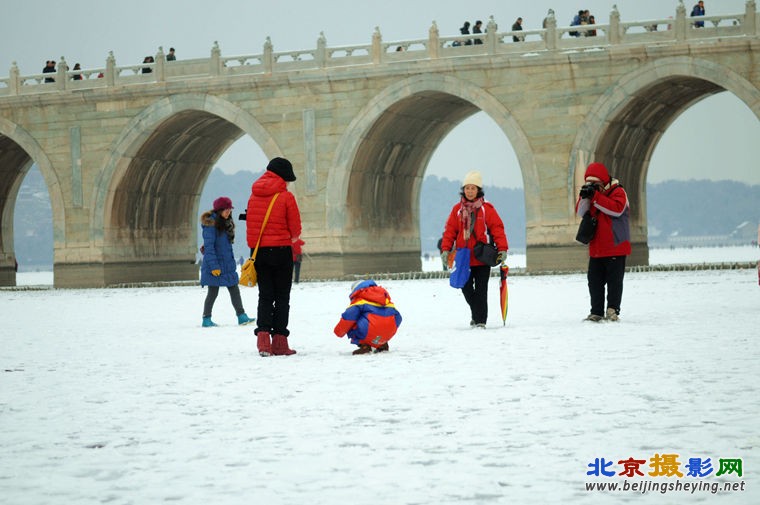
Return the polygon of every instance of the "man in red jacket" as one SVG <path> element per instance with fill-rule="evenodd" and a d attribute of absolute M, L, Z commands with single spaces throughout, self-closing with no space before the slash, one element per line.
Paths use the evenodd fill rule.
<path fill-rule="evenodd" d="M 585 184 L 581 189 L 576 205 L 577 215 L 582 217 L 588 211 L 597 222 L 595 233 L 589 244 L 589 263 L 587 275 L 592 310 L 585 320 L 595 322 L 605 319 L 612 321 L 618 321 L 622 296 L 626 257 L 631 253 L 629 218 L 630 210 L 627 194 L 617 180 L 611 178 L 605 166 L 600 163 L 591 163 L 587 168 L 585 174 Z M 607 288 L 607 309 L 604 313 L 605 284 Z"/>

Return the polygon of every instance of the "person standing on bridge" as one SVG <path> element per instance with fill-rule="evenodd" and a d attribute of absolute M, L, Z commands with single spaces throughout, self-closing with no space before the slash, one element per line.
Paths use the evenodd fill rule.
<path fill-rule="evenodd" d="M 470 33 L 470 23 L 469 21 L 465 21 L 463 25 L 460 29 L 460 34 L 465 35 L 469 35 Z M 468 38 L 462 41 L 463 46 L 464 45 L 472 45 L 472 40 Z"/>
<path fill-rule="evenodd" d="M 45 66 L 42 71 L 44 73 L 56 73 L 55 62 L 54 60 L 47 60 Z M 55 82 L 55 79 L 51 77 L 46 77 L 44 80 L 45 83 L 50 83 Z"/>
<path fill-rule="evenodd" d="M 470 328 L 485 329 L 488 315 L 487 290 L 492 267 L 476 259 L 474 252 L 477 242 L 494 243 L 498 252 L 497 260 L 499 263 L 506 259 L 508 244 L 502 220 L 493 205 L 484 199 L 483 184 L 480 172 L 470 171 L 464 178 L 459 202 L 454 205 L 446 222 L 441 245 L 442 252 L 441 257 L 444 264 L 448 262 L 449 250 L 465 248 L 470 249 L 470 276 L 461 290 L 471 312 Z"/>
<path fill-rule="evenodd" d="M 221 286 L 227 287 L 229 292 L 232 304 L 237 314 L 238 324 L 243 325 L 254 322 L 247 315 L 243 306 L 238 283 L 239 279 L 232 245 L 235 235 L 235 224 L 230 215 L 233 208 L 231 199 L 224 197 L 220 197 L 213 201 L 213 209 L 203 213 L 200 220 L 202 228 L 203 244 L 201 251 L 203 255 L 203 260 L 201 264 L 201 286 L 208 286 L 208 292 L 204 304 L 202 327 L 209 327 L 217 326 L 211 319 L 214 304 Z"/>
<path fill-rule="evenodd" d="M 291 355 L 297 352 L 288 346 L 289 303 L 294 271 L 293 248 L 304 245 L 300 238 L 302 229 L 300 212 L 294 195 L 287 190 L 287 183 L 296 180 L 291 161 L 277 156 L 269 162 L 266 172 L 253 183 L 246 211 L 247 239 L 251 252 L 258 246 L 255 262 L 259 293 L 256 335 L 258 352 L 261 356 L 280 355 Z"/>
<path fill-rule="evenodd" d="M 512 26 L 512 31 L 514 32 L 523 30 L 522 24 L 523 20 L 521 17 L 518 17 L 515 22 Z M 513 35 L 513 42 L 519 42 L 524 41 L 524 36 Z"/>
<path fill-rule="evenodd" d="M 700 0 L 693 8 L 690 15 L 692 17 L 705 16 L 705 12 L 704 1 Z M 692 25 L 696 28 L 700 28 L 704 27 L 704 21 L 695 21 Z"/>
<path fill-rule="evenodd" d="M 626 258 L 631 252 L 629 219 L 630 209 L 626 192 L 616 179 L 611 178 L 606 167 L 601 163 L 590 163 L 585 172 L 585 182 L 580 191 L 576 204 L 576 214 L 582 217 L 589 211 L 591 218 L 596 219 L 596 227 L 589 244 L 589 260 L 587 276 L 591 305 L 591 310 L 585 321 L 598 322 L 603 320 L 618 321 L 622 297 Z M 607 289 L 607 308 L 604 312 L 605 285 Z"/>
<path fill-rule="evenodd" d="M 472 33 L 475 34 L 482 34 L 482 21 L 477 19 L 472 29 Z M 483 43 L 483 39 L 481 38 L 475 38 L 473 41 L 475 45 L 482 45 Z"/>

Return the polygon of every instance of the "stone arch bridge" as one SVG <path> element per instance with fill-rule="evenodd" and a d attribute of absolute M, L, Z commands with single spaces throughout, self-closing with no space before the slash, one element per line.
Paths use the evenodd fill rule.
<path fill-rule="evenodd" d="M 0 87 L 0 285 L 15 285 L 13 216 L 17 191 L 28 169 L 36 162 L 49 188 L 54 224 L 54 281 L 56 287 L 105 286 L 119 283 L 197 279 L 195 260 L 200 192 L 216 160 L 236 139 L 248 134 L 269 157 L 284 156 L 293 161 L 298 178 L 292 188 L 301 206 L 308 249 L 320 276 L 420 269 L 419 194 L 426 166 L 438 144 L 459 122 L 480 110 L 491 116 L 516 151 L 525 188 L 528 271 L 575 268 L 585 265 L 586 249 L 574 243 L 577 222 L 572 209 L 585 165 L 594 160 L 605 163 L 628 190 L 632 208 L 633 265 L 648 263 L 645 185 L 650 156 L 664 131 L 681 112 L 702 98 L 725 91 L 735 94 L 760 118 L 760 42 L 755 2 L 749 0 L 744 11 L 731 16 L 706 16 L 704 28 L 693 27 L 681 1 L 673 18 L 625 22 L 614 8 L 608 25 L 594 25 L 596 36 L 570 36 L 578 27 L 558 27 L 550 10 L 546 29 L 518 32 L 525 41 L 512 43 L 512 32 L 500 32 L 492 19 L 479 44 L 454 45 L 460 37 L 440 37 L 434 22 L 424 39 L 386 43 L 377 29 L 369 45 L 328 47 L 322 35 L 315 49 L 276 53 L 268 38 L 261 54 L 225 58 L 215 44 L 209 58 L 166 62 L 160 48 L 155 63 L 118 67 L 112 54 L 103 68 L 81 70 L 76 81 L 62 58 L 56 74 L 20 75 L 15 63 Z"/>

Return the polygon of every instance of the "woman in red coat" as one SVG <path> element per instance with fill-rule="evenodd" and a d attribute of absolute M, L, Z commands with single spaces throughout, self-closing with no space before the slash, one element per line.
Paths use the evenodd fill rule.
<path fill-rule="evenodd" d="M 293 194 L 287 190 L 287 183 L 296 180 L 292 165 L 287 159 L 277 157 L 270 161 L 264 174 L 252 184 L 252 193 L 246 210 L 247 241 L 252 253 L 260 239 L 259 247 L 255 261 L 259 294 L 256 335 L 258 349 L 261 356 L 296 354 L 295 350 L 289 348 L 288 341 L 289 301 L 292 284 L 293 268 L 293 255 L 292 246 L 299 241 L 302 229 L 299 209 Z M 267 221 L 262 229 L 267 210 L 275 195 L 278 195 L 273 205 Z"/>
<path fill-rule="evenodd" d="M 506 258 L 508 243 L 503 223 L 494 206 L 484 199 L 482 176 L 478 171 L 472 171 L 465 175 L 462 187 L 460 202 L 453 207 L 447 220 L 441 245 L 443 262 L 447 262 L 449 251 L 465 247 L 470 249 L 470 275 L 462 291 L 464 297 L 470 308 L 471 314 L 470 327 L 485 329 L 488 315 L 487 290 L 491 267 L 477 260 L 472 251 L 478 241 L 486 243 L 493 242 L 499 252 L 498 261 L 502 261 Z"/>
<path fill-rule="evenodd" d="M 588 211 L 597 222 L 596 230 L 589 244 L 589 261 L 587 277 L 592 309 L 586 320 L 596 322 L 603 320 L 617 321 L 620 313 L 626 258 L 631 252 L 629 217 L 629 204 L 626 192 L 616 179 L 611 178 L 606 167 L 600 163 L 591 163 L 587 168 L 585 174 L 585 183 L 580 191 L 576 206 L 576 214 L 581 217 Z M 605 284 L 607 289 L 607 308 L 604 312 Z"/>

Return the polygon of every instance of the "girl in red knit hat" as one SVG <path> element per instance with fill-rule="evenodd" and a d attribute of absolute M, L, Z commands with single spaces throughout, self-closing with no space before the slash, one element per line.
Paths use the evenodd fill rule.
<path fill-rule="evenodd" d="M 233 207 L 229 197 L 220 197 L 213 201 L 213 209 L 205 212 L 201 216 L 203 243 L 201 250 L 204 256 L 201 267 L 201 286 L 208 286 L 208 291 L 204 304 L 202 327 L 209 327 L 217 326 L 211 319 L 213 306 L 221 286 L 227 287 L 240 326 L 254 322 L 247 315 L 243 306 L 238 283 L 237 266 L 232 246 L 235 236 L 235 225 L 231 215 Z"/>

